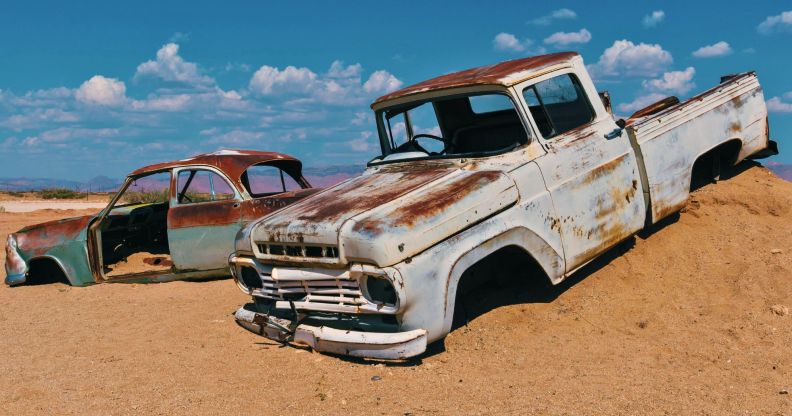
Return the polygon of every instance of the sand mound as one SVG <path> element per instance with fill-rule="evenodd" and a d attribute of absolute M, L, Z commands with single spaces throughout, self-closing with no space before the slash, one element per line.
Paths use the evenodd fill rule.
<path fill-rule="evenodd" d="M 52 413 L 277 414 L 790 414 L 792 373 L 792 186 L 763 168 L 744 163 L 732 176 L 695 192 L 683 213 L 612 250 L 563 284 L 552 288 L 519 277 L 501 289 L 483 294 L 471 308 L 473 319 L 418 361 L 389 366 L 339 358 L 280 346 L 237 327 L 229 313 L 248 300 L 229 280 L 141 285 L 114 284 L 80 288 L 52 285 L 0 289 L 0 352 L 0 409 L 4 414 Z M 24 218 L 0 213 L 0 231 L 7 232 L 27 224 Z"/>

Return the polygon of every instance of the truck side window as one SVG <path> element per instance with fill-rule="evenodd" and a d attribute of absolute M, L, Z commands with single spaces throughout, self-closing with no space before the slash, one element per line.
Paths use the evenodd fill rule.
<path fill-rule="evenodd" d="M 571 74 L 566 74 L 537 83 L 523 90 L 523 95 L 542 136 L 546 138 L 553 137 L 588 123 L 594 119 L 594 112 L 578 80 Z"/>

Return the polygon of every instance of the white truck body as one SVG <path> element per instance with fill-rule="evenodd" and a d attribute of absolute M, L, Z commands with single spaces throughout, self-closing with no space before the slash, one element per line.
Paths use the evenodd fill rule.
<path fill-rule="evenodd" d="M 230 264 L 239 288 L 252 295 L 257 305 L 238 309 L 237 323 L 268 338 L 304 343 L 320 351 L 385 359 L 407 358 L 422 353 L 428 343 L 442 339 L 451 331 L 460 279 L 473 274 L 474 266 L 495 255 L 521 255 L 555 285 L 602 253 L 644 228 L 681 209 L 689 195 L 695 162 L 710 159 L 734 164 L 769 147 L 767 114 L 761 88 L 754 73 L 740 74 L 697 96 L 644 117 L 617 123 L 597 92 L 579 54 L 559 53 L 503 63 L 442 76 L 382 97 L 373 104 L 384 154 L 370 162 L 364 173 L 256 221 L 240 232 Z M 423 134 L 443 143 L 443 152 L 431 153 L 421 146 L 408 115 L 421 103 L 430 103 L 438 118 L 439 134 Z M 483 94 L 506 96 L 514 108 L 478 114 L 464 101 Z M 515 134 L 518 142 L 500 149 L 476 142 L 477 137 L 497 137 Z M 405 113 L 407 141 L 396 147 L 391 118 Z M 504 258 L 517 279 L 523 263 Z M 564 108 L 574 109 L 566 119 L 557 113 Z M 573 126 L 583 116 L 586 121 Z"/>

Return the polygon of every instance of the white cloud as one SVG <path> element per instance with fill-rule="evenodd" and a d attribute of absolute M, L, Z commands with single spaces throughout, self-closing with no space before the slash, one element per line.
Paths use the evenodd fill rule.
<path fill-rule="evenodd" d="M 81 85 L 75 92 L 75 97 L 78 101 L 89 105 L 113 107 L 122 105 L 126 100 L 126 86 L 123 82 L 113 78 L 109 78 L 99 75 L 95 75 Z"/>
<path fill-rule="evenodd" d="M 654 27 L 664 20 L 665 14 L 663 10 L 656 10 L 650 14 L 643 17 L 642 23 L 644 27 L 649 28 Z"/>
<path fill-rule="evenodd" d="M 23 140 L 22 144 L 26 146 L 31 147 L 46 143 L 60 143 L 77 140 L 96 139 L 103 139 L 120 136 L 120 130 L 116 128 L 100 128 L 96 129 L 77 127 L 61 127 L 54 129 L 44 131 L 36 135 L 27 137 Z"/>
<path fill-rule="evenodd" d="M 209 85 L 214 84 L 214 79 L 201 74 L 196 63 L 185 61 L 179 54 L 179 45 L 175 43 L 168 43 L 159 49 L 156 54 L 156 60 L 150 60 L 139 65 L 136 72 L 135 78 L 148 76 L 161 79 L 170 82 L 178 82 L 195 85 Z"/>
<path fill-rule="evenodd" d="M 190 40 L 190 33 L 180 32 L 176 32 L 170 37 L 169 42 L 174 43 L 186 42 Z"/>
<path fill-rule="evenodd" d="M 778 32 L 792 31 L 792 11 L 785 11 L 778 15 L 770 16 L 757 26 L 757 31 L 762 34 L 770 34 Z"/>
<path fill-rule="evenodd" d="M 370 118 L 370 113 L 368 112 L 361 111 L 355 113 L 355 117 L 349 122 L 353 125 L 358 125 L 356 126 L 362 125 L 365 123 L 369 122 Z"/>
<path fill-rule="evenodd" d="M 653 77 L 664 71 L 673 61 L 672 55 L 658 44 L 634 43 L 628 40 L 616 40 L 612 46 L 606 49 L 600 57 L 598 62 L 588 67 L 593 77 L 610 76 L 642 76 Z"/>
<path fill-rule="evenodd" d="M 298 68 L 293 66 L 288 66 L 282 70 L 272 66 L 263 65 L 254 74 L 249 83 L 250 89 L 256 93 L 263 95 L 284 92 L 306 91 L 311 88 L 313 81 L 317 79 L 317 74 L 305 67 Z"/>
<path fill-rule="evenodd" d="M 370 138 L 372 135 L 372 133 L 368 131 L 363 131 L 365 132 L 360 132 L 360 138 L 350 140 L 346 142 L 350 149 L 357 152 L 366 152 L 375 148 L 375 144 Z"/>
<path fill-rule="evenodd" d="M 590 32 L 584 28 L 577 32 L 557 32 L 544 39 L 544 43 L 558 47 L 573 44 L 583 44 L 587 43 L 591 40 L 592 36 Z"/>
<path fill-rule="evenodd" d="M 213 150 L 218 146 L 266 148 L 296 154 L 307 163 L 363 163 L 367 153 L 376 152 L 377 141 L 360 135 L 360 131 L 368 129 L 373 120 L 368 104 L 378 95 L 402 87 L 402 81 L 384 68 L 365 69 L 358 63 L 347 64 L 338 59 L 322 69 L 281 66 L 258 71 L 260 64 L 253 68 L 241 88 L 224 90 L 213 80 L 209 84 L 201 63 L 186 62 L 178 55 L 185 50 L 165 46 L 153 60 L 131 68 L 136 77 L 159 81 L 153 85 L 125 84 L 120 80 L 98 75 L 73 89 L 64 87 L 29 91 L 18 95 L 6 90 L 0 91 L 0 146 L 12 145 L 20 148 L 20 154 L 38 154 L 47 156 L 48 175 L 70 169 L 59 160 L 92 158 L 96 164 L 85 169 L 107 167 L 113 175 L 120 175 L 143 164 L 156 162 L 155 158 L 167 159 L 184 157 L 186 151 L 197 153 Z M 23 175 L 39 172 L 8 156 L 1 162 Z M 343 148 L 347 151 L 332 155 L 324 151 L 325 145 L 330 149 Z M 229 70 L 242 71 L 246 69 L 231 63 Z M 224 61 L 212 71 L 223 72 Z M 302 142 L 323 144 L 319 146 L 297 145 Z M 113 111 L 95 111 L 97 107 Z"/>
<path fill-rule="evenodd" d="M 134 110 L 157 111 L 164 111 L 168 112 L 184 110 L 187 105 L 190 101 L 192 96 L 189 94 L 177 94 L 173 95 L 153 96 L 148 99 L 140 101 L 136 100 L 131 103 L 131 108 Z"/>
<path fill-rule="evenodd" d="M 242 146 L 252 144 L 260 144 L 261 139 L 265 136 L 263 132 L 255 131 L 250 131 L 239 129 L 234 129 L 224 133 L 218 134 L 219 133 L 217 129 L 210 129 L 201 131 L 201 134 L 211 136 L 211 138 L 204 143 L 211 144 L 221 144 L 225 146 Z"/>
<path fill-rule="evenodd" d="M 304 105 L 316 102 L 332 105 L 353 105 L 362 104 L 374 94 L 380 94 L 393 91 L 402 86 L 403 82 L 389 72 L 384 70 L 374 71 L 364 83 L 361 79 L 362 68 L 361 64 L 344 65 L 342 61 L 336 60 L 331 65 L 327 72 L 320 75 L 308 68 L 289 66 L 281 70 L 277 68 L 265 65 L 255 72 L 249 83 L 249 89 L 259 96 L 264 96 L 280 94 L 290 94 L 298 97 L 286 103 L 292 105 Z"/>
<path fill-rule="evenodd" d="M 396 90 L 402 86 L 403 82 L 390 73 L 384 70 L 378 70 L 371 74 L 368 80 L 363 85 L 364 91 L 368 93 L 388 93 Z"/>
<path fill-rule="evenodd" d="M 706 58 L 723 56 L 728 55 L 732 53 L 732 49 L 728 43 L 724 41 L 720 41 L 715 44 L 711 45 L 704 46 L 698 49 L 691 54 L 695 57 L 702 58 Z"/>
<path fill-rule="evenodd" d="M 632 113 L 649 105 L 662 99 L 668 96 L 663 94 L 657 93 L 650 93 L 639 97 L 633 101 L 629 103 L 623 103 L 618 106 L 619 110 L 626 113 Z"/>
<path fill-rule="evenodd" d="M 573 19 L 577 18 L 577 14 L 573 10 L 566 8 L 562 8 L 554 11 L 547 15 L 536 18 L 528 22 L 537 25 L 543 25 L 545 26 L 551 24 L 555 20 L 562 20 Z"/>
<path fill-rule="evenodd" d="M 778 97 L 774 97 L 770 99 L 766 103 L 768 111 L 778 113 L 792 113 L 792 103 L 788 103 L 784 102 Z M 785 97 L 790 98 L 790 93 L 786 93 Z"/>
<path fill-rule="evenodd" d="M 235 71 L 244 72 L 249 72 L 251 69 L 250 65 L 245 63 L 231 62 L 227 62 L 224 68 L 225 73 L 226 72 L 231 72 Z"/>
<path fill-rule="evenodd" d="M 501 32 L 494 37 L 493 42 L 493 46 L 495 50 L 502 51 L 506 51 L 519 52 L 524 50 L 524 47 L 518 39 L 514 35 L 509 33 Z"/>
<path fill-rule="evenodd" d="M 522 41 L 518 40 L 513 34 L 502 32 L 493 38 L 493 47 L 495 51 L 514 52 L 512 53 L 522 52 L 533 55 L 538 54 L 543 54 L 546 52 L 545 48 L 541 46 L 533 47 L 534 41 L 530 39 L 526 39 Z"/>
<path fill-rule="evenodd" d="M 345 67 L 342 61 L 338 60 L 335 60 L 328 71 L 327 76 L 333 78 L 350 78 L 359 77 L 362 70 L 362 66 L 358 63 L 351 65 Z"/>
<path fill-rule="evenodd" d="M 792 100 L 792 91 L 788 92 L 783 95 L 786 99 L 788 99 Z"/>
<path fill-rule="evenodd" d="M 637 45 L 628 40 L 624 39 L 615 41 L 612 46 L 605 50 L 597 63 L 587 66 L 593 77 L 637 76 L 641 77 L 654 77 L 664 71 L 674 60 L 670 53 L 657 44 L 638 43 Z"/>
<path fill-rule="evenodd" d="M 642 82 L 644 88 L 651 91 L 665 91 L 680 94 L 684 94 L 690 91 L 695 85 L 692 81 L 695 74 L 695 68 L 689 67 L 682 71 L 673 71 L 664 73 L 660 78 L 651 80 L 646 80 Z"/>
<path fill-rule="evenodd" d="M 0 126 L 8 128 L 17 131 L 24 129 L 39 128 L 47 124 L 70 123 L 79 121 L 81 119 L 77 113 L 69 111 L 65 111 L 59 108 L 34 108 L 30 111 L 22 114 L 16 114 L 8 117 L 4 120 L 0 121 Z"/>

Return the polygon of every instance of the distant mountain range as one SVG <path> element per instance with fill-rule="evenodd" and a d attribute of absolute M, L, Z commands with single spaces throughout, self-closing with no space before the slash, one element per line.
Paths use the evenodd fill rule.
<path fill-rule="evenodd" d="M 80 191 L 103 192 L 113 192 L 123 183 L 123 178 L 116 179 L 103 176 L 98 176 L 86 181 L 77 181 L 49 178 L 0 178 L 0 191 L 23 191 L 53 188 L 66 188 Z M 314 167 L 307 167 L 303 169 L 303 174 L 314 187 L 327 187 L 350 177 L 356 176 L 363 172 L 364 167 L 355 165 L 344 165 L 342 166 Z M 765 165 L 781 178 L 792 181 L 792 165 L 771 162 Z"/>
<path fill-rule="evenodd" d="M 778 176 L 788 181 L 792 181 L 792 165 L 775 163 L 770 162 L 766 166 Z"/>
<path fill-rule="evenodd" d="M 106 192 L 117 190 L 122 183 L 122 179 L 115 179 L 104 176 L 98 176 L 87 181 L 79 181 L 51 178 L 27 178 L 23 177 L 11 178 L 0 178 L 0 191 L 22 191 L 57 188 L 66 188 L 79 191 Z"/>

